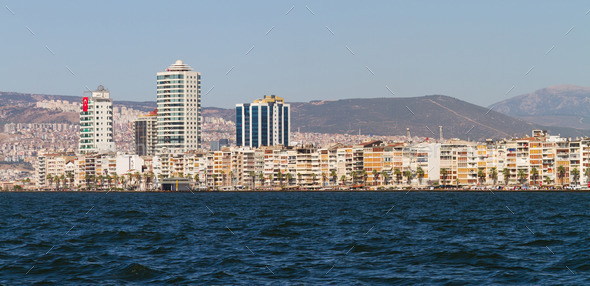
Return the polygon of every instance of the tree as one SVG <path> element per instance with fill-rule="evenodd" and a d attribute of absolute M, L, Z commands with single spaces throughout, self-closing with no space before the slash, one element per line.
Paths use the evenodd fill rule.
<path fill-rule="evenodd" d="M 387 185 L 388 183 L 389 177 L 390 177 L 388 172 L 384 170 L 381 172 L 381 176 L 383 179 L 384 184 Z"/>
<path fill-rule="evenodd" d="M 422 184 L 422 180 L 425 174 L 424 170 L 420 167 L 422 166 L 418 166 L 416 171 L 419 182 L 419 184 Z"/>
<path fill-rule="evenodd" d="M 221 175 L 221 185 L 224 186 L 226 185 L 226 174 L 222 169 L 220 173 Z"/>
<path fill-rule="evenodd" d="M 333 184 L 336 185 L 337 183 L 337 174 L 336 170 L 332 169 L 330 172 L 330 175 L 333 181 Z"/>
<path fill-rule="evenodd" d="M 283 180 L 284 176 L 282 172 L 279 170 L 277 173 L 277 177 L 279 181 L 280 186 L 284 185 L 283 184 Z"/>
<path fill-rule="evenodd" d="M 289 185 L 290 187 L 293 177 L 294 176 L 290 173 L 287 173 L 285 176 L 285 177 L 287 181 L 287 185 Z"/>
<path fill-rule="evenodd" d="M 367 172 L 363 169 L 360 174 L 361 177 L 363 181 L 363 186 L 366 186 L 367 176 L 368 178 Z"/>
<path fill-rule="evenodd" d="M 213 186 L 216 187 L 217 187 L 217 180 L 218 174 L 215 173 L 212 175 L 213 179 Z"/>
<path fill-rule="evenodd" d="M 259 172 L 258 177 L 260 182 L 260 186 L 264 186 L 265 184 L 265 178 L 263 172 Z"/>
<path fill-rule="evenodd" d="M 301 173 L 297 173 L 298 183 L 298 185 L 301 185 L 302 175 Z"/>
<path fill-rule="evenodd" d="M 312 185 L 314 185 L 314 187 L 316 183 L 316 179 L 317 175 L 314 173 L 312 173 Z"/>
<path fill-rule="evenodd" d="M 481 184 L 485 183 L 486 174 L 485 173 L 483 170 L 484 169 L 479 169 L 478 172 L 477 176 L 478 176 L 479 181 Z"/>
<path fill-rule="evenodd" d="M 379 172 L 375 169 L 374 168 L 372 172 L 373 178 L 373 185 L 377 185 L 379 174 Z"/>
<path fill-rule="evenodd" d="M 400 183 L 402 179 L 402 172 L 398 169 L 396 168 L 394 171 L 394 176 L 395 174 L 397 184 L 401 184 Z"/>
<path fill-rule="evenodd" d="M 510 173 L 511 173 L 509 169 L 508 168 L 504 168 L 502 172 L 504 177 L 504 181 L 505 185 L 508 185 L 510 177 Z"/>
<path fill-rule="evenodd" d="M 545 176 L 545 183 L 546 185 L 550 185 L 552 183 L 552 179 L 548 176 Z"/>
<path fill-rule="evenodd" d="M 325 172 L 322 172 L 321 175 L 322 181 L 322 185 L 326 186 L 324 185 L 326 185 L 327 175 Z"/>
<path fill-rule="evenodd" d="M 564 166 L 560 165 L 562 166 L 559 166 L 557 170 L 558 174 L 558 178 L 559 177 L 561 181 L 561 184 L 563 187 L 564 183 L 564 179 L 566 171 Z"/>
<path fill-rule="evenodd" d="M 578 181 L 580 173 L 578 169 L 576 168 L 575 168 L 571 171 L 571 175 L 573 176 L 573 181 L 576 186 L 578 183 Z"/>
<path fill-rule="evenodd" d="M 446 185 L 447 175 L 448 177 L 448 170 L 447 172 L 446 168 L 441 168 L 440 172 L 442 181 L 442 185 Z"/>
<path fill-rule="evenodd" d="M 353 186 L 356 182 L 356 179 L 357 175 L 356 171 L 352 171 L 351 174 L 351 179 Z"/>
<path fill-rule="evenodd" d="M 536 184 L 539 174 L 538 169 L 537 171 L 536 167 L 532 167 L 530 172 L 531 174 L 531 178 L 533 181 L 533 185 L 537 185 Z"/>
<path fill-rule="evenodd" d="M 270 186 L 273 186 L 274 184 L 274 179 L 273 174 L 269 174 L 268 178 Z"/>
<path fill-rule="evenodd" d="M 520 169 L 519 171 L 518 169 L 518 175 L 517 175 L 519 180 L 521 184 L 524 184 L 525 181 L 527 176 L 526 172 L 524 170 Z"/>
<path fill-rule="evenodd" d="M 493 181 L 495 186 L 497 183 L 498 175 L 496 167 L 492 167 L 490 173 L 490 177 Z"/>
<path fill-rule="evenodd" d="M 113 180 L 115 185 L 115 189 L 118 188 L 119 178 L 118 174 L 116 173 L 117 172 L 113 173 Z"/>
<path fill-rule="evenodd" d="M 345 185 L 347 180 L 346 175 L 342 175 L 341 178 L 342 185 Z"/>
<path fill-rule="evenodd" d="M 231 169 L 229 172 L 230 185 L 233 189 L 234 183 L 234 173 Z"/>
<path fill-rule="evenodd" d="M 68 180 L 70 184 L 70 188 L 73 188 L 74 178 L 75 177 L 73 173 L 74 172 L 68 172 L 67 175 Z"/>
<path fill-rule="evenodd" d="M 256 176 L 255 171 L 251 170 L 252 171 L 248 171 L 250 172 L 248 173 L 251 180 L 251 189 L 254 190 L 255 188 L 255 184 Z"/>
<path fill-rule="evenodd" d="M 53 176 L 51 174 L 47 174 L 46 179 L 49 183 L 49 184 L 50 189 L 53 182 Z"/>
<path fill-rule="evenodd" d="M 413 176 L 411 171 L 408 170 L 404 172 L 404 176 L 406 177 L 408 185 L 411 185 L 411 181 Z"/>

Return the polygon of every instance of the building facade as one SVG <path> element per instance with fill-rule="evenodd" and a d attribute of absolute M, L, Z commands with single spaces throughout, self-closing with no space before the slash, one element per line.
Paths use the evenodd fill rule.
<path fill-rule="evenodd" d="M 167 152 L 179 153 L 191 150 L 201 149 L 201 124 L 202 120 L 201 111 L 201 74 L 192 70 L 190 66 L 184 64 L 180 59 L 164 71 L 157 73 L 157 151 L 161 151 L 165 147 Z"/>
<path fill-rule="evenodd" d="M 89 92 L 92 96 L 84 97 L 80 108 L 80 135 L 78 153 L 99 153 L 116 152 L 115 145 L 113 127 L 113 103 L 110 97 L 110 92 L 101 85 L 96 90 Z"/>
<path fill-rule="evenodd" d="M 284 103 L 284 99 L 273 95 L 253 101 L 254 103 L 236 104 L 236 146 L 246 146 L 256 148 L 262 146 L 273 146 L 278 145 L 289 146 L 290 140 L 290 105 Z"/>
<path fill-rule="evenodd" d="M 142 156 L 152 156 L 156 155 L 157 137 L 157 110 L 154 111 L 146 115 L 140 115 L 134 123 L 134 136 L 135 154 Z"/>

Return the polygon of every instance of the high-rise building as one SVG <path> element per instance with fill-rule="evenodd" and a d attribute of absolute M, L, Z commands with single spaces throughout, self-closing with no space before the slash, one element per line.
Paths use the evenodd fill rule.
<path fill-rule="evenodd" d="M 290 141 L 290 104 L 285 104 L 283 98 L 273 95 L 266 96 L 262 99 L 257 99 L 252 103 L 236 104 L 236 145 L 254 147 L 280 145 L 288 146 Z"/>
<path fill-rule="evenodd" d="M 188 150 L 201 149 L 201 74 L 192 70 L 190 66 L 184 64 L 180 59 L 164 71 L 157 73 L 157 151 L 161 151 L 165 147 L 169 153 L 181 153 Z"/>
<path fill-rule="evenodd" d="M 101 85 L 94 91 L 84 92 L 92 95 L 83 97 L 82 104 L 80 108 L 80 135 L 78 153 L 102 153 L 115 152 L 115 147 L 113 127 L 113 102 L 110 96 L 110 92 Z"/>
<path fill-rule="evenodd" d="M 134 121 L 134 130 L 135 154 L 142 156 L 152 156 L 156 155 L 157 135 L 157 109 L 148 114 L 138 116 L 138 119 Z"/>

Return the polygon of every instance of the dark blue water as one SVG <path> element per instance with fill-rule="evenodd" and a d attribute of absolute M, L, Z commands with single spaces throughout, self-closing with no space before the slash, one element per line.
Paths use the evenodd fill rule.
<path fill-rule="evenodd" d="M 590 193 L 328 193 L 147 193 L 0 193 L 0 284 L 150 284 L 368 284 L 565 284 L 578 285 L 590 283 Z"/>

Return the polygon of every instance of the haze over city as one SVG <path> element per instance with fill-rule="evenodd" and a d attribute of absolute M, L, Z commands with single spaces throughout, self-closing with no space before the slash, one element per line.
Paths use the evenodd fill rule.
<path fill-rule="evenodd" d="M 3 91 L 72 95 L 81 96 L 86 86 L 93 88 L 101 84 L 109 88 L 116 100 L 153 101 L 156 93 L 154 75 L 179 58 L 203 74 L 203 105 L 232 108 L 235 103 L 246 102 L 266 94 L 277 94 L 292 102 L 325 99 L 380 97 L 410 97 L 431 94 L 443 94 L 485 106 L 512 96 L 559 84 L 589 86 L 590 60 L 588 54 L 590 18 L 586 1 L 555 2 L 533 1 L 475 3 L 468 1 L 440 2 L 418 2 L 388 1 L 364 3 L 351 1 L 299 2 L 258 1 L 245 3 L 239 2 L 188 1 L 165 3 L 160 1 L 140 2 L 36 2 L 4 1 L 0 16 L 0 32 L 3 36 L 0 52 L 3 68 L 0 72 Z"/>

